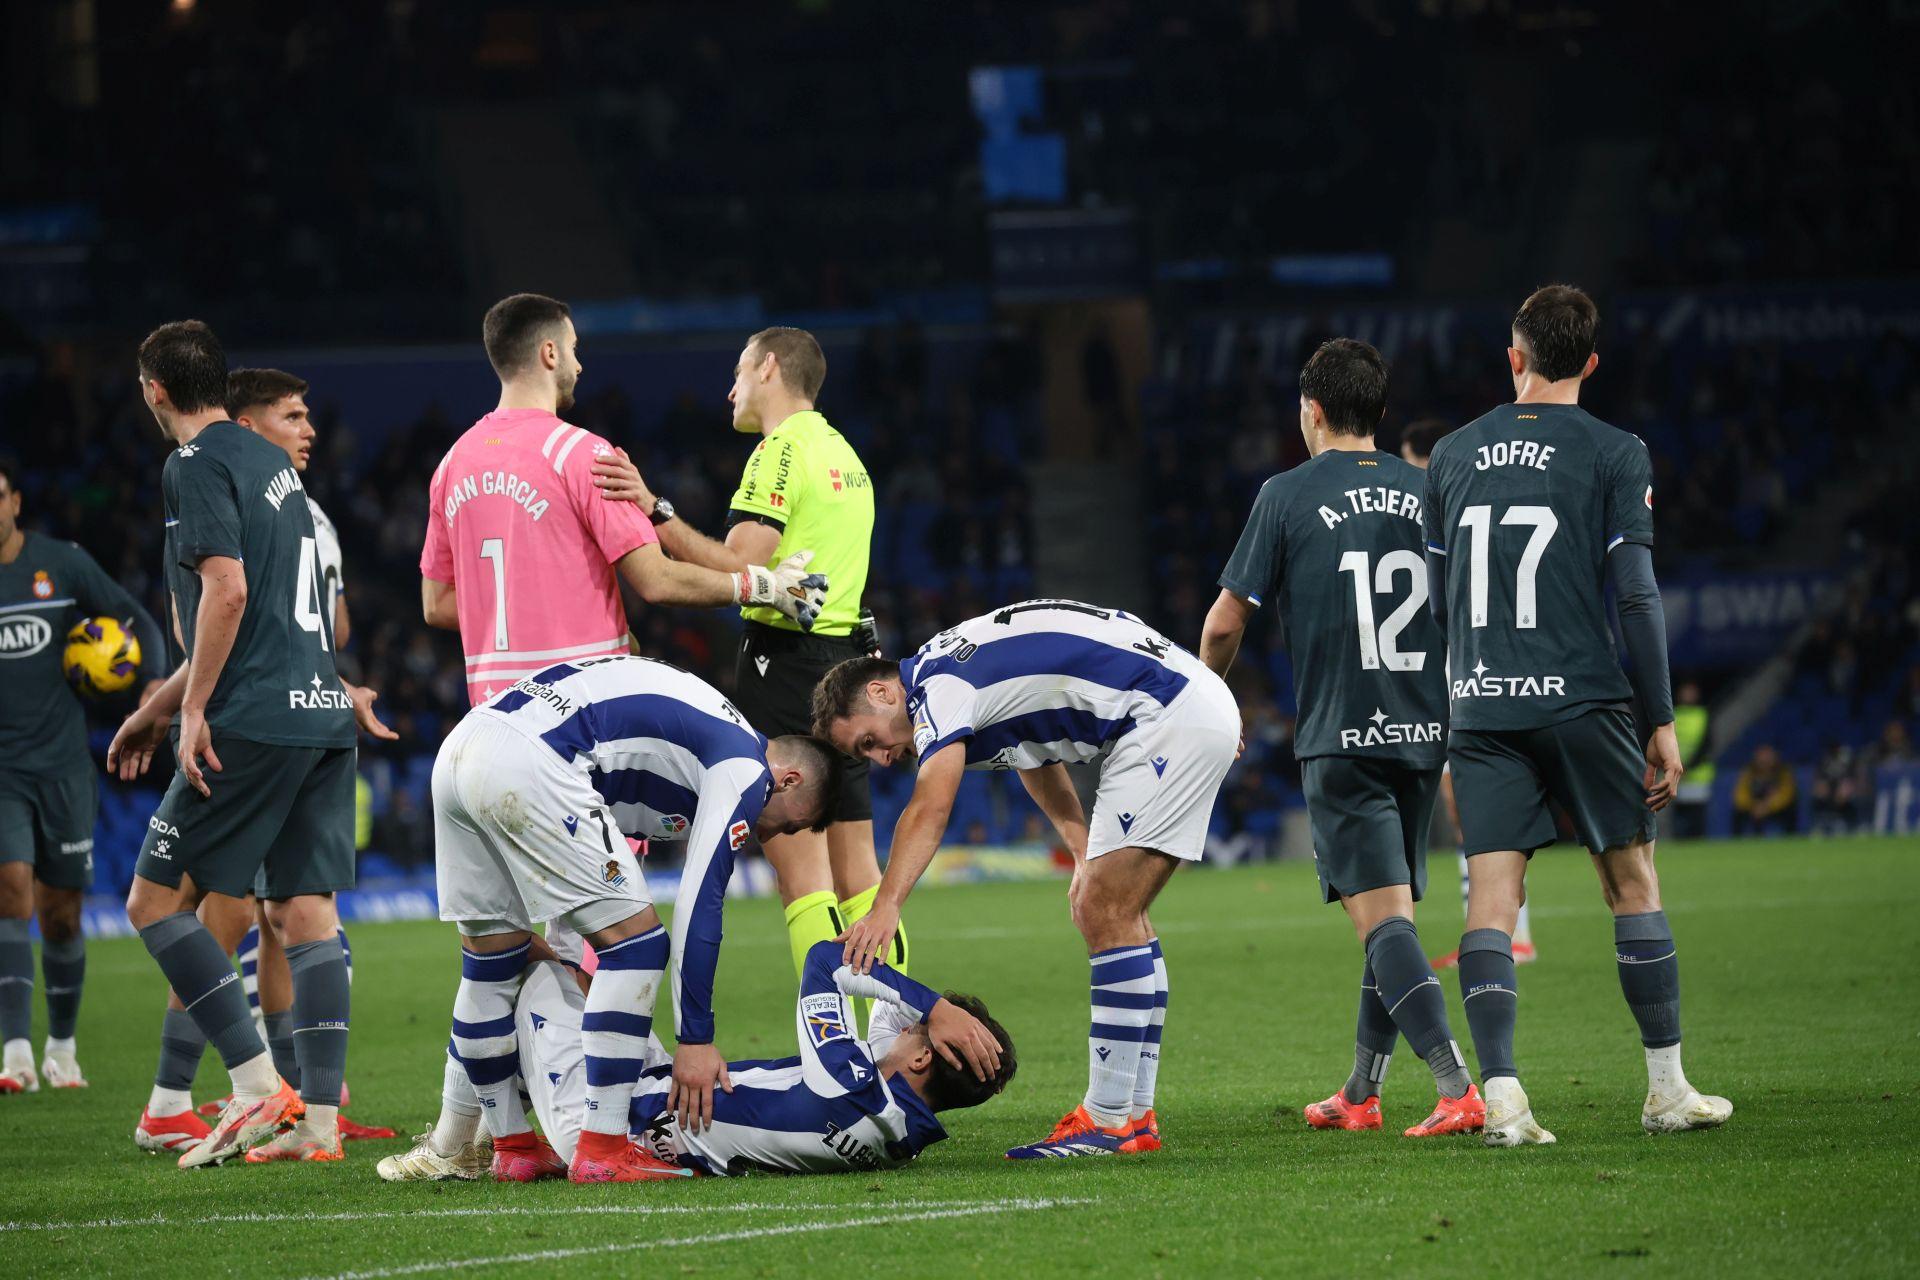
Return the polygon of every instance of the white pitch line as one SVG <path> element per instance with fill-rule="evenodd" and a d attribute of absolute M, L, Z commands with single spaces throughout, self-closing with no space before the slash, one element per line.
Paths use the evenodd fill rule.
<path fill-rule="evenodd" d="M 403 1219 L 523 1216 L 645 1216 L 732 1212 L 772 1212 L 815 1209 L 816 1205 L 767 1202 L 740 1202 L 723 1204 L 497 1206 L 391 1211 L 348 1211 L 329 1213 L 256 1213 L 197 1214 L 174 1219 L 161 1214 L 135 1218 L 105 1218 L 86 1221 L 0 1221 L 0 1233 L 172 1226 L 190 1227 L 211 1224 L 305 1224 Z M 940 1210 L 975 1206 L 975 1201 L 935 1200 L 907 1200 L 892 1203 L 898 1208 Z"/>
<path fill-rule="evenodd" d="M 832 1230 L 1045 1209 L 1092 1203 L 1087 1198 L 1019 1198 L 992 1204 L 982 1203 L 964 1207 L 818 1221 L 671 1238 L 610 1243 L 603 1245 L 425 1262 L 398 1267 L 344 1272 L 313 1280 L 381 1280 L 458 1269 L 555 1261 L 660 1248 L 707 1245 Z"/>

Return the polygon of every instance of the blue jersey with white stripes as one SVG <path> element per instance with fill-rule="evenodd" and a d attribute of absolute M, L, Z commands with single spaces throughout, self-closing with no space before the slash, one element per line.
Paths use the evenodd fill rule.
<path fill-rule="evenodd" d="M 1493 731 L 1539 728 L 1569 720 L 1598 705 L 1626 704 L 1633 694 L 1619 661 L 1606 603 L 1607 556 L 1624 541 L 1652 546 L 1652 480 L 1649 453 L 1641 439 L 1595 418 L 1577 405 L 1518 403 L 1501 406 L 1440 440 L 1430 460 L 1424 508 L 1428 554 L 1445 566 L 1450 721 L 1454 730 Z"/>
<path fill-rule="evenodd" d="M 1128 613 L 1065 600 L 1034 600 L 1009 605 L 941 632 L 900 666 L 917 756 L 924 760 L 954 742 L 964 742 L 968 769 L 1028 769 L 1056 762 L 1100 760 L 1138 721 L 1153 717 L 1179 696 L 1202 667 L 1197 659 Z"/>
<path fill-rule="evenodd" d="M 856 1039 L 850 997 L 890 1001 L 923 1022 L 940 996 L 883 963 L 863 977 L 842 964 L 842 944 L 822 941 L 808 953 L 796 1008 L 797 1057 L 729 1063 L 732 1092 L 715 1091 L 713 1125 L 695 1134 L 682 1131 L 666 1105 L 669 1067 L 656 1068 L 640 1081 L 630 1112 L 631 1134 L 662 1157 L 716 1176 L 734 1176 L 755 1171 L 812 1173 L 889 1168 L 904 1164 L 947 1135 L 930 1107 L 905 1082 L 881 1077 L 879 1065 L 886 1048 Z"/>
<path fill-rule="evenodd" d="M 679 1036 L 682 1043 L 710 1043 L 713 1037 L 712 991 L 722 933 L 722 908 L 735 857 L 748 840 L 769 796 L 772 780 L 766 761 L 767 741 L 724 696 L 704 681 L 668 663 L 642 657 L 615 656 L 554 665 L 501 691 L 474 713 L 501 718 L 589 776 L 615 826 L 636 839 L 687 841 L 685 863 L 670 930 Z"/>

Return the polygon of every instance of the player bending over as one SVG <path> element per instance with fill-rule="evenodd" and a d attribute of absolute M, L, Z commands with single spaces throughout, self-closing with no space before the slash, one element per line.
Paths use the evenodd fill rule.
<path fill-rule="evenodd" d="M 1147 912 L 1181 861 L 1200 860 L 1215 797 L 1239 747 L 1240 718 L 1230 690 L 1198 660 L 1127 613 L 1064 600 L 1034 600 L 1005 607 L 941 632 L 904 663 L 865 657 L 838 664 L 814 691 L 814 731 L 841 750 L 885 766 L 918 757 L 915 792 L 896 826 L 888 866 L 872 911 L 845 934 L 845 961 L 864 974 L 890 945 L 902 905 L 941 844 L 963 769 L 1014 769 L 1075 859 L 1069 906 L 1091 954 L 1091 1013 L 1088 1092 L 1044 1140 L 1008 1151 L 1014 1160 L 1154 1151 L 1160 1143 L 1153 1103 L 1168 990 L 1165 962 Z M 1105 761 L 1090 824 L 1062 762 Z"/>
<path fill-rule="evenodd" d="M 567 1173 L 576 1181 L 628 1180 L 644 1154 L 627 1140 L 627 1109 L 644 1060 L 659 984 L 671 955 L 678 1037 L 671 1088 L 683 1125 L 711 1119 L 714 1087 L 728 1088 L 725 1060 L 716 1047 L 712 995 L 721 938 L 722 906 L 735 855 L 750 839 L 825 826 L 841 762 L 826 745 L 801 736 L 765 739 L 712 686 L 669 664 L 639 657 L 604 657 L 554 665 L 502 691 L 458 724 L 438 753 L 433 779 L 438 889 L 442 918 L 459 924 L 464 949 L 451 1046 L 484 1110 L 497 1180 L 525 1181 Z M 535 925 L 559 919 L 594 945 L 600 959 L 582 1028 L 588 1083 L 583 1137 L 568 1167 L 531 1128 L 520 1100 L 513 1012 Z M 670 935 L 659 921 L 625 834 L 660 836 L 685 831 L 688 849 Z M 423 1154 L 450 1164 L 473 1142 L 472 1123 L 444 1113 Z M 388 1180 L 462 1174 L 423 1159 L 396 1163 Z"/>
<path fill-rule="evenodd" d="M 1654 868 L 1655 813 L 1672 799 L 1683 771 L 1673 725 L 1663 613 L 1652 569 L 1651 465 L 1645 444 L 1579 408 L 1581 384 L 1596 368 L 1597 309 L 1585 293 L 1551 285 L 1528 297 L 1513 321 L 1508 360 L 1516 398 L 1439 441 L 1430 460 L 1425 508 L 1432 612 L 1447 630 L 1452 732 L 1447 750 L 1472 877 L 1458 971 L 1487 1101 L 1486 1142 L 1502 1146 L 1554 1141 L 1535 1120 L 1518 1078 L 1513 1047 L 1518 995 L 1511 940 L 1531 855 L 1556 839 L 1548 798 L 1559 801 L 1592 858 L 1613 923 L 1619 979 L 1645 1046 L 1649 1085 L 1641 1122 L 1651 1132 L 1718 1126 L 1731 1115 L 1730 1102 L 1695 1092 L 1681 1069 L 1677 954 Z M 1613 585 L 1633 678 L 1623 675 L 1606 616 L 1605 585 Z M 1629 703 L 1636 695 L 1654 728 L 1642 752 Z"/>
<path fill-rule="evenodd" d="M 1300 423 L 1311 460 L 1266 482 L 1221 581 L 1222 593 L 1207 615 L 1200 658 L 1223 678 L 1235 658 L 1247 620 L 1264 601 L 1273 602 L 1292 655 L 1300 714 L 1296 739 L 1324 902 L 1340 902 L 1365 946 L 1354 1067 L 1342 1091 L 1303 1110 L 1314 1128 L 1373 1129 L 1382 1125 L 1379 1097 L 1397 1033 L 1403 1034 L 1431 1069 L 1440 1098 L 1431 1116 L 1404 1132 L 1409 1138 L 1479 1131 L 1486 1112 L 1449 1027 L 1444 994 L 1421 946 L 1412 918 L 1426 881 L 1426 842 L 1444 750 L 1446 698 L 1442 636 L 1426 610 L 1418 470 L 1374 447 L 1373 433 L 1386 407 L 1387 368 L 1378 351 L 1361 341 L 1334 339 L 1323 344 L 1301 370 Z"/>
<path fill-rule="evenodd" d="M 841 944 L 823 940 L 805 956 L 795 1012 L 798 1056 L 729 1064 L 733 1088 L 715 1097 L 710 1125 L 684 1126 L 673 1105 L 665 1063 L 650 1064 L 639 1081 L 628 1115 L 632 1141 L 644 1151 L 630 1180 L 664 1179 L 697 1175 L 736 1176 L 750 1172 L 823 1173 L 900 1167 L 947 1134 L 935 1113 L 981 1104 L 1002 1091 L 1017 1070 L 1012 1040 L 976 997 L 937 993 L 882 963 L 862 976 L 843 963 Z M 521 1074 L 542 1127 L 562 1153 L 570 1150 L 585 1123 L 588 1085 L 581 1029 L 591 981 L 575 969 L 550 961 L 536 964 L 522 987 L 516 1012 Z M 850 999 L 870 997 L 896 1010 L 887 1032 L 857 1039 Z"/>

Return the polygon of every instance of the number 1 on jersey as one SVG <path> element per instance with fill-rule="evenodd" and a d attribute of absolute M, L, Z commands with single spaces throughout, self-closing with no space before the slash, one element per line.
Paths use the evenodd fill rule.
<path fill-rule="evenodd" d="M 497 651 L 507 650 L 508 646 L 505 555 L 504 540 L 496 537 L 483 540 L 480 546 L 480 557 L 492 561 L 495 592 L 495 647 Z"/>
<path fill-rule="evenodd" d="M 1558 518 L 1550 507 L 1539 505 L 1516 505 L 1507 509 L 1498 522 L 1503 526 L 1528 525 L 1534 526 L 1516 567 L 1515 598 L 1515 629 L 1532 629 L 1537 626 L 1537 573 L 1546 549 L 1557 530 Z M 1459 526 L 1469 532 L 1469 602 L 1470 626 L 1477 628 L 1487 626 L 1491 505 L 1479 504 L 1463 509 Z"/>
<path fill-rule="evenodd" d="M 1376 566 L 1370 566 L 1367 552 L 1355 550 L 1342 554 L 1338 570 L 1352 575 L 1355 595 L 1358 635 L 1362 668 L 1371 671 L 1385 666 L 1392 671 L 1422 671 L 1427 657 L 1426 652 L 1402 652 L 1397 645 L 1400 634 L 1427 602 L 1424 560 L 1411 550 L 1394 550 L 1382 556 Z M 1395 576 L 1403 570 L 1408 574 L 1412 585 L 1408 595 L 1376 630 L 1373 595 L 1391 593 Z"/>

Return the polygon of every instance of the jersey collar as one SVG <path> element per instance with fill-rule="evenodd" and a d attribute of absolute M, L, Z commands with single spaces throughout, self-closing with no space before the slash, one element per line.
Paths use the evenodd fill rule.
<path fill-rule="evenodd" d="M 794 413 L 782 421 L 772 434 L 793 433 L 801 433 L 829 427 L 828 423 L 824 416 L 816 410 L 806 410 Z"/>

